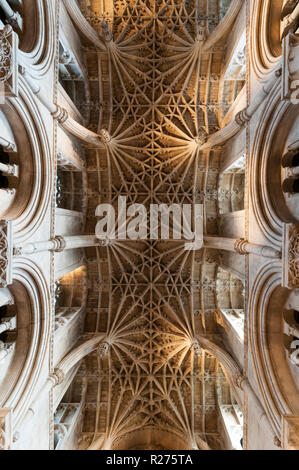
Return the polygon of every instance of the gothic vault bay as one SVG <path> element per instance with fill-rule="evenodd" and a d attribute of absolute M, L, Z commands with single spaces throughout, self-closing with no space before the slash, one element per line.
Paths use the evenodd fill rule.
<path fill-rule="evenodd" d="M 0 450 L 142 450 L 299 450 L 299 52 L 299 0 L 0 0 Z M 203 207 L 203 243 L 186 250 L 186 239 L 176 238 L 175 217 L 167 236 L 162 237 L 163 219 L 159 219 L 156 238 L 149 233 L 135 241 L 125 236 L 125 229 L 137 214 L 122 209 L 121 201 L 144 208 L 144 221 L 151 226 L 150 207 Z M 104 204 L 118 217 L 117 236 L 99 237 L 95 229 L 100 220 L 99 207 Z"/>

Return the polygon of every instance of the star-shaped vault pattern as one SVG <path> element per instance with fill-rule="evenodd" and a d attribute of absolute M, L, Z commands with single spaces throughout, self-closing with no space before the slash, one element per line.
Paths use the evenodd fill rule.
<path fill-rule="evenodd" d="M 101 109 L 96 130 L 107 129 L 112 138 L 105 149 L 89 150 L 89 179 L 93 190 L 89 209 L 92 223 L 96 203 L 109 202 L 117 209 L 118 196 L 126 196 L 127 204 L 142 203 L 148 210 L 151 204 L 194 204 L 202 201 L 201 186 L 209 180 L 206 156 L 201 149 L 207 135 L 219 129 L 220 106 L 218 100 L 220 75 L 225 50 L 221 46 L 209 51 L 204 50 L 205 41 L 223 17 L 223 2 L 219 0 L 114 0 L 112 13 L 107 14 L 94 5 L 94 16 L 86 11 L 82 0 L 81 7 L 91 22 L 97 17 L 96 27 L 101 35 L 101 24 L 109 27 L 109 37 L 106 41 L 107 52 L 97 52 L 99 64 L 99 95 L 101 99 Z M 215 359 L 202 351 L 199 355 L 194 351 L 193 340 L 196 334 L 213 332 L 213 321 L 198 314 L 204 301 L 214 308 L 209 277 L 213 278 L 213 273 L 205 274 L 202 253 L 184 250 L 184 241 L 141 240 L 137 241 L 116 240 L 108 246 L 96 248 L 96 256 L 90 251 L 89 274 L 90 284 L 88 330 L 96 333 L 105 332 L 111 341 L 111 348 L 107 358 L 99 359 L 95 352 L 87 358 L 84 366 L 89 382 L 86 413 L 88 425 L 83 429 L 89 444 L 98 440 L 120 445 L 127 434 L 146 429 L 164 430 L 177 437 L 187 448 L 198 447 L 201 440 L 217 448 L 216 388 L 215 383 L 217 365 Z M 210 166 L 213 157 L 208 155 Z"/>

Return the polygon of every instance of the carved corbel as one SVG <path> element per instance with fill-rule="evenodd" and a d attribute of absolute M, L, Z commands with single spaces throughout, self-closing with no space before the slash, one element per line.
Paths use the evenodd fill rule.
<path fill-rule="evenodd" d="M 200 358 L 202 354 L 202 350 L 197 339 L 195 338 L 194 338 L 192 343 L 195 356 L 199 358 Z"/>
<path fill-rule="evenodd" d="M 108 144 L 112 139 L 110 133 L 105 129 L 101 129 L 99 133 L 100 139 L 103 144 Z"/>
<path fill-rule="evenodd" d="M 107 355 L 110 349 L 111 345 L 111 344 L 107 342 L 102 342 L 104 343 L 101 343 L 98 349 L 98 356 L 101 360 L 102 359 L 107 356 Z"/>
<path fill-rule="evenodd" d="M 102 34 L 101 35 L 104 41 L 107 43 L 111 42 L 113 38 L 108 24 L 107 21 L 103 20 L 101 24 L 101 30 Z"/>

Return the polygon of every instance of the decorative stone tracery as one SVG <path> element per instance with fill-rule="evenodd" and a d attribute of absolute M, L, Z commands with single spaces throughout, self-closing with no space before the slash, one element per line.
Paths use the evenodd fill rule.
<path fill-rule="evenodd" d="M 8 96 L 16 96 L 18 93 L 18 82 L 17 59 L 18 41 L 17 34 L 15 33 L 10 25 L 6 25 L 3 30 L 0 30 L 0 85 L 3 85 L 0 89 L 0 98 L 4 99 L 5 95 Z"/>
<path fill-rule="evenodd" d="M 10 284 L 11 284 L 12 280 L 12 269 L 11 265 L 12 261 L 12 237 L 11 222 L 6 221 L 2 221 L 0 224 L 0 287 L 5 287 Z"/>
<path fill-rule="evenodd" d="M 287 287 L 290 289 L 299 288 L 299 226 L 296 224 L 285 224 L 284 235 L 284 249 L 283 260 L 284 264 L 283 279 L 283 286 Z"/>

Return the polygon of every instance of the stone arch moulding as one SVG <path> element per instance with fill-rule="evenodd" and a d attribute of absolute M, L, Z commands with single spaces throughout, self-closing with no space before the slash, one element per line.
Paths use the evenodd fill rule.
<path fill-rule="evenodd" d="M 252 2 L 252 10 L 250 14 L 252 19 L 251 23 L 250 42 L 251 60 L 254 72 L 259 80 L 265 80 L 279 62 L 282 51 L 280 23 L 283 0 L 260 0 Z"/>
<path fill-rule="evenodd" d="M 242 6 L 243 0 L 232 0 L 226 13 L 222 20 L 215 29 L 205 42 L 204 47 L 204 51 L 210 50 L 228 34 L 231 30 L 238 14 Z"/>
<path fill-rule="evenodd" d="M 281 431 L 281 420 L 283 415 L 299 415 L 299 408 L 295 383 L 288 363 L 283 341 L 283 327 L 282 314 L 284 304 L 290 293 L 288 289 L 281 287 L 281 262 L 269 262 L 261 268 L 253 284 L 249 302 L 248 311 L 252 312 L 249 321 L 249 342 L 255 373 L 263 404 L 269 419 L 279 435 Z"/>
<path fill-rule="evenodd" d="M 13 409 L 14 417 L 14 424 L 16 428 L 30 405 L 37 381 L 40 376 L 42 367 L 45 363 L 45 358 L 49 341 L 51 320 L 50 307 L 50 294 L 44 277 L 37 266 L 34 263 L 24 259 L 18 258 L 14 265 L 14 271 L 13 284 L 9 287 L 13 295 L 19 314 L 19 319 L 21 332 L 18 331 L 15 354 L 10 366 L 9 373 L 1 386 L 1 406 L 5 408 L 9 408 Z"/>
<path fill-rule="evenodd" d="M 20 181 L 15 200 L 11 210 L 2 217 L 14 221 L 14 231 L 16 239 L 21 232 L 22 241 L 30 238 L 37 229 L 44 218 L 51 200 L 51 189 L 53 185 L 52 170 L 53 165 L 48 137 L 44 124 L 33 98 L 26 85 L 20 79 L 20 93 L 19 98 L 10 98 L 1 108 L 10 125 L 14 135 L 17 149 L 20 153 L 19 164 Z"/>
<path fill-rule="evenodd" d="M 149 427 L 142 427 L 137 430 L 129 431 L 131 430 L 124 431 L 122 435 L 116 438 L 103 436 L 95 440 L 90 446 L 88 450 L 124 450 L 122 449 L 131 450 L 145 449 L 150 450 L 154 449 L 165 450 L 169 449 L 178 450 L 191 450 L 192 446 L 185 437 L 162 429 L 153 429 Z M 204 442 L 198 442 L 198 447 L 203 450 L 207 450 L 208 445 Z"/>
<path fill-rule="evenodd" d="M 250 196 L 255 217 L 264 236 L 274 245 L 281 249 L 283 229 L 283 222 L 287 223 L 291 223 L 296 221 L 286 204 L 281 181 L 281 166 L 282 158 L 291 127 L 293 124 L 292 118 L 298 113 L 298 108 L 287 101 L 281 101 L 281 89 L 279 81 L 276 87 L 266 104 L 261 119 L 261 124 L 256 132 L 255 139 L 253 143 L 251 165 L 250 172 L 252 176 L 250 190 Z"/>
<path fill-rule="evenodd" d="M 25 0 L 26 6 L 24 9 L 24 33 L 19 42 L 20 54 L 22 61 L 29 62 L 31 69 L 31 74 L 35 76 L 43 76 L 49 69 L 52 66 L 56 50 L 56 19 L 58 16 L 57 11 L 57 0 Z"/>

